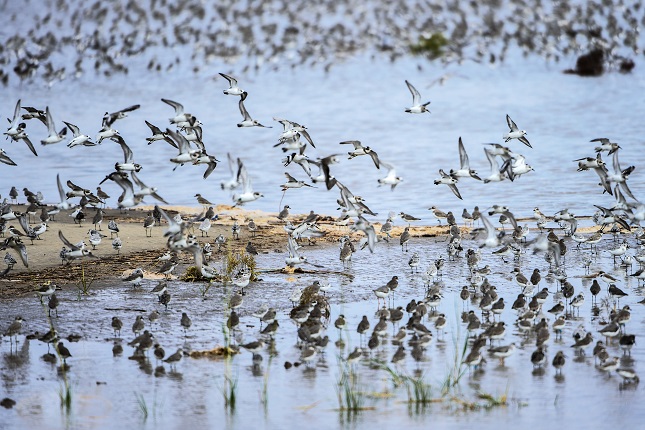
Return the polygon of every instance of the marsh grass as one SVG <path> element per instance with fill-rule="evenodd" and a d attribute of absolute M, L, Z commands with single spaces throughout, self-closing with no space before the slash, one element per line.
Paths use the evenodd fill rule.
<path fill-rule="evenodd" d="M 268 364 L 266 370 L 264 374 L 262 389 L 260 393 L 260 400 L 263 406 L 265 414 L 268 412 L 269 394 L 269 381 L 270 369 L 273 357 L 273 354 L 269 354 Z"/>
<path fill-rule="evenodd" d="M 144 422 L 147 420 L 149 413 L 147 403 L 143 395 L 140 393 L 135 392 L 134 394 L 141 413 L 142 418 Z"/>
<path fill-rule="evenodd" d="M 213 280 L 211 278 L 205 285 L 201 285 L 201 283 L 198 288 L 202 297 L 203 298 L 204 298 L 211 288 L 213 284 Z"/>
<path fill-rule="evenodd" d="M 233 252 L 227 250 L 223 279 L 224 282 L 230 282 L 232 279 L 234 274 L 240 267 L 245 266 L 249 268 L 251 274 L 250 281 L 258 281 L 258 274 L 256 262 L 254 256 L 243 251 Z"/>
<path fill-rule="evenodd" d="M 340 363 L 341 373 L 336 382 L 335 388 L 336 390 L 339 406 L 339 410 L 342 412 L 352 413 L 372 409 L 365 406 L 365 395 L 361 388 L 358 373 L 354 371 L 354 369 L 346 363 Z"/>
<path fill-rule="evenodd" d="M 72 392 L 71 387 L 68 382 L 66 378 L 64 378 L 64 384 L 60 387 L 58 393 L 61 407 L 67 415 L 71 412 L 72 404 Z"/>
<path fill-rule="evenodd" d="M 389 375 L 393 385 L 395 389 L 406 384 L 407 376 L 402 372 L 389 366 L 385 361 L 377 359 L 370 360 L 375 367 L 384 370 Z"/>
<path fill-rule="evenodd" d="M 66 373 L 67 369 L 67 365 L 62 364 L 60 368 L 63 381 L 58 391 L 61 409 L 68 415 L 72 412 L 73 397 L 72 388 Z M 55 329 L 50 315 L 48 311 L 48 305 L 43 301 L 40 302 L 51 331 Z M 56 347 L 54 347 L 54 350 L 60 363 L 64 363 L 64 361 Z"/>
<path fill-rule="evenodd" d="M 442 384 L 442 394 L 445 395 L 449 394 L 451 390 L 458 388 L 461 379 L 467 371 L 467 367 L 464 367 L 464 360 L 467 356 L 468 342 L 467 338 L 461 340 L 461 334 L 459 329 L 457 329 L 456 333 L 453 334 L 453 340 L 454 350 L 451 364 L 450 362 Z M 456 323 L 456 327 L 460 328 L 460 325 Z"/>
<path fill-rule="evenodd" d="M 431 397 L 432 392 L 431 385 L 426 382 L 425 375 L 423 374 L 415 378 L 413 377 L 406 377 L 406 386 L 408 393 L 408 401 L 415 404 L 424 405 L 437 401 Z"/>
<path fill-rule="evenodd" d="M 508 397 L 507 390 L 504 394 L 497 396 L 487 393 L 479 391 L 476 395 L 478 400 L 470 401 L 463 398 L 454 396 L 450 398 L 453 403 L 460 406 L 464 410 L 470 411 L 483 410 L 488 410 L 499 407 L 504 407 L 508 406 Z"/>
<path fill-rule="evenodd" d="M 85 262 L 81 261 L 81 272 L 76 284 L 78 291 L 78 301 L 80 301 L 83 296 L 88 296 L 89 294 L 91 285 L 95 282 L 95 278 L 91 278 L 87 277 L 85 273 L 84 263 Z"/>
<path fill-rule="evenodd" d="M 237 388 L 238 378 L 236 377 L 234 378 L 229 375 L 224 375 L 224 383 L 221 390 L 223 396 L 226 409 L 231 412 L 235 412 L 237 397 Z"/>

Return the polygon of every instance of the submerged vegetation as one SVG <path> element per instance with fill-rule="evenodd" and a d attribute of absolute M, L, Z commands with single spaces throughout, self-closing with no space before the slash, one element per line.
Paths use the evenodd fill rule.
<path fill-rule="evenodd" d="M 425 55 L 428 59 L 432 60 L 440 58 L 445 54 L 445 49 L 448 44 L 448 41 L 444 35 L 440 33 L 434 33 L 428 36 L 424 35 L 420 36 L 416 44 L 410 45 L 410 52 L 416 55 Z"/>

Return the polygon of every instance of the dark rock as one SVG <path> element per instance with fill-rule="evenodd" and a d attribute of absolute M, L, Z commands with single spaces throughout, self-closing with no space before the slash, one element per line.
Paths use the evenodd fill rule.
<path fill-rule="evenodd" d="M 601 76 L 604 72 L 604 51 L 597 48 L 586 54 L 580 56 L 577 60 L 575 69 L 571 69 L 565 70 L 565 73 L 574 74 L 581 76 Z"/>
<path fill-rule="evenodd" d="M 635 66 L 634 60 L 625 58 L 620 61 L 619 67 L 619 71 L 622 73 L 631 73 Z"/>
<path fill-rule="evenodd" d="M 0 402 L 0 406 L 1 406 L 7 409 L 11 409 L 16 403 L 13 399 L 7 398 L 3 398 Z"/>

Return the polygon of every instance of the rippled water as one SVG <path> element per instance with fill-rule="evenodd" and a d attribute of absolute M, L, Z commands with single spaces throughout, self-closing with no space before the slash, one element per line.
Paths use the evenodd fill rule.
<path fill-rule="evenodd" d="M 282 167 L 280 148 L 273 148 L 281 129 L 272 117 L 284 117 L 306 125 L 317 147 L 306 149 L 312 159 L 347 150 L 339 141 L 357 139 L 374 148 L 382 159 L 395 165 L 404 180 L 393 192 L 376 184 L 383 175 L 367 158 L 344 160 L 332 172 L 384 219 L 388 210 L 403 211 L 433 223 L 426 209 L 433 205 L 460 214 L 463 207 L 507 204 L 517 216 L 528 216 L 536 205 L 549 214 L 568 206 L 575 214 L 591 214 L 595 204 L 610 206 L 614 198 L 601 194 L 594 172 L 577 172 L 573 159 L 594 155 L 591 139 L 605 136 L 621 144 L 622 166 L 636 165 L 629 184 L 637 198 L 643 195 L 642 157 L 644 104 L 640 101 L 645 83 L 639 61 L 633 74 L 584 79 L 560 73 L 576 60 L 573 56 L 554 66 L 536 58 L 509 58 L 502 67 L 466 63 L 446 67 L 429 63 L 419 70 L 416 59 L 400 59 L 392 64 L 360 55 L 332 68 L 330 73 L 306 67 L 235 75 L 250 94 L 245 104 L 252 116 L 273 129 L 237 129 L 240 118 L 236 98 L 224 96 L 225 80 L 208 78 L 227 68 L 214 68 L 210 74 L 188 74 L 186 64 L 163 74 L 132 73 L 126 77 L 68 79 L 46 88 L 36 83 L 6 87 L 0 105 L 0 114 L 10 116 L 19 97 L 24 106 L 50 107 L 59 129 L 65 119 L 93 137 L 100 128 L 102 115 L 139 102 L 142 108 L 115 124 L 143 166 L 140 178 L 173 204 L 195 206 L 196 191 L 215 203 L 231 203 L 230 196 L 218 184 L 229 177 L 225 162 L 227 151 L 244 159 L 256 190 L 266 195 L 248 208 L 278 211 L 284 171 L 304 180 L 304 174 L 298 166 Z M 507 309 L 503 316 L 509 327 L 503 343 L 523 344 L 502 368 L 491 356 L 482 373 L 462 377 L 462 397 L 473 401 L 478 390 L 496 395 L 508 392 L 510 405 L 488 411 L 462 412 L 444 404 L 434 404 L 420 412 L 408 409 L 404 388 L 394 389 L 386 372 L 369 367 L 366 359 L 357 367 L 366 393 L 393 391 L 393 398 L 365 400 L 376 409 L 350 417 L 338 413 L 335 386 L 339 373 L 337 354 L 348 355 L 333 345 L 338 333 L 332 328 L 324 362 L 317 362 L 313 369 L 284 369 L 283 362 L 298 360 L 295 327 L 287 318 L 289 293 L 294 285 L 305 286 L 315 278 L 331 280 L 332 321 L 340 312 L 347 316 L 351 346 L 359 342 L 354 328 L 365 313 L 375 325 L 373 290 L 398 273 L 402 281 L 394 299 L 397 306 L 424 295 L 419 275 L 408 275 L 407 258 L 396 244 L 380 244 L 373 255 L 363 252 L 354 256 L 353 280 L 342 274 L 336 248 L 306 248 L 308 260 L 324 266 L 332 273 L 291 277 L 265 272 L 263 281 L 250 288 L 241 312 L 244 341 L 255 339 L 259 328 L 251 313 L 266 299 L 279 309 L 280 329 L 276 338 L 277 355 L 271 361 L 265 352 L 259 375 L 254 374 L 249 353 L 244 352 L 227 367 L 223 361 L 185 359 L 166 377 L 155 377 L 140 370 L 127 346 L 122 357 L 112 358 L 110 317 L 117 312 L 129 327 L 136 312 L 104 310 L 115 307 L 150 310 L 155 305 L 147 284 L 137 293 L 120 283 L 104 285 L 89 298 L 78 303 L 73 286 L 65 286 L 58 325 L 61 333 L 81 332 L 82 341 L 68 345 L 72 351 L 70 376 L 74 399 L 71 415 L 60 412 L 58 394 L 61 382 L 55 368 L 39 359 L 48 348 L 38 341 L 21 341 L 18 354 L 10 353 L 6 337 L 2 342 L 2 397 L 12 397 L 19 402 L 0 422 L 11 428 L 35 427 L 110 428 L 130 426 L 170 428 L 189 425 L 284 428 L 296 425 L 367 427 L 377 419 L 384 425 L 418 427 L 434 423 L 446 428 L 474 425 L 492 429 L 505 419 L 523 427 L 537 424 L 594 426 L 612 416 L 625 426 L 641 423 L 637 406 L 644 400 L 641 386 L 624 389 L 617 374 L 608 376 L 595 369 L 593 358 L 576 359 L 570 346 L 572 331 L 582 322 L 596 337 L 605 309 L 596 317 L 578 265 L 581 253 L 571 249 L 566 263 L 571 283 L 588 297 L 579 318 L 570 317 L 562 341 L 549 340 L 548 362 L 560 348 L 568 355 L 563 379 L 555 379 L 552 367 L 535 375 L 529 360 L 534 338 L 525 343 L 514 327 L 514 314 Z M 4 197 L 12 185 L 43 191 L 47 202 L 57 201 L 56 174 L 92 190 L 123 156 L 117 145 L 106 141 L 99 147 L 69 149 L 62 144 L 37 148 L 40 157 L 33 157 L 22 144 L 4 142 L 2 146 L 20 167 L 0 166 L 0 192 Z M 181 345 L 198 351 L 222 343 L 224 291 L 214 289 L 203 302 L 195 286 L 176 283 L 170 312 L 163 314 L 156 334 L 168 354 Z M 525 155 L 536 170 L 512 183 L 485 184 L 462 180 L 459 185 L 464 201 L 458 201 L 446 187 L 432 185 L 440 170 L 458 167 L 457 139 L 462 136 L 473 167 L 486 176 L 489 169 L 481 143 L 502 143 L 506 113 L 527 131 L 533 150 L 511 141 L 510 148 Z M 206 181 L 201 179 L 204 167 L 183 166 L 174 171 L 169 159 L 176 152 L 163 142 L 148 146 L 144 139 L 149 135 L 144 119 L 164 128 L 173 110 L 159 100 L 163 97 L 179 101 L 203 122 L 205 146 L 223 162 Z M 463 259 L 446 265 L 443 278 L 444 298 L 439 310 L 449 317 L 448 331 L 440 339 L 436 336 L 420 366 L 437 396 L 455 347 L 454 337 L 464 336 L 465 329 L 458 321 L 463 306 L 456 294 L 468 275 Z M 287 191 L 282 204 L 290 204 L 293 213 L 335 213 L 337 192 L 316 188 Z M 616 273 L 633 309 L 628 331 L 642 337 L 645 314 L 637 302 L 643 293 L 632 278 L 625 278 L 604 252 L 591 267 Z M 24 332 L 46 331 L 45 319 L 37 299 L 30 297 L 0 304 L 3 328 L 18 310 L 27 319 Z M 483 263 L 494 267 L 490 279 L 509 305 L 519 292 L 510 277 L 511 266 L 485 252 Z M 402 112 L 411 102 L 404 80 L 413 82 L 430 105 L 431 114 L 411 115 Z M 432 239 L 419 239 L 410 246 L 422 255 L 422 268 L 445 250 L 445 243 Z M 239 400 L 236 413 L 227 413 L 221 391 L 226 373 L 237 379 Z M 641 372 L 645 350 L 638 343 L 621 364 Z M 271 253 L 257 258 L 261 269 L 282 267 L 284 255 Z M 547 270 L 541 255 L 526 255 L 521 268 L 526 274 L 535 266 Z M 195 323 L 185 340 L 178 323 L 182 311 L 188 311 Z M 31 122 L 27 131 L 35 143 L 45 136 L 44 126 Z M 145 421 L 136 399 L 140 393 L 146 401 L 150 415 Z M 269 401 L 266 411 L 259 400 L 267 376 Z M 413 375 L 416 365 L 409 355 L 401 371 Z M 112 196 L 111 207 L 120 190 L 108 181 L 104 187 Z M 388 362 L 395 350 L 389 343 L 380 356 Z M 609 354 L 622 356 L 618 347 L 612 346 Z M 608 236 L 601 249 L 614 247 Z M 432 83 L 445 76 L 443 85 Z"/>
<path fill-rule="evenodd" d="M 155 282 L 147 280 L 138 291 L 119 281 L 95 288 L 93 295 L 79 302 L 73 286 L 66 286 L 61 293 L 60 317 L 54 319 L 60 333 L 80 333 L 83 339 L 77 343 L 66 342 L 72 353 L 69 375 L 74 401 L 69 416 L 59 410 L 58 391 L 62 383 L 54 366 L 44 363 L 40 357 L 48 350 L 42 342 L 21 340 L 18 354 L 10 352 L 6 337 L 2 343 L 2 392 L 19 403 L 14 409 L 3 413 L 10 428 L 34 427 L 111 428 L 130 426 L 173 428 L 182 425 L 223 425 L 234 428 L 255 426 L 284 428 L 316 421 L 316 426 L 365 428 L 377 419 L 386 425 L 427 426 L 427 419 L 443 427 L 461 427 L 475 422 L 481 428 L 497 428 L 501 420 L 512 420 L 517 425 L 593 425 L 607 416 L 619 416 L 624 425 L 636 424 L 641 418 L 633 408 L 644 400 L 641 385 L 623 385 L 618 374 L 607 375 L 595 368 L 590 347 L 586 357 L 578 357 L 571 348 L 573 331 L 582 323 L 597 339 L 608 309 L 592 310 L 591 297 L 578 269 L 584 251 L 570 250 L 567 259 L 568 278 L 578 292 L 584 292 L 587 299 L 578 316 L 569 315 L 561 341 L 552 334 L 548 343 L 548 360 L 544 372 L 533 370 L 530 360 L 536 338 L 522 336 L 514 325 L 515 315 L 509 308 L 519 291 L 510 275 L 513 266 L 485 252 L 481 263 L 493 266 L 489 279 L 507 303 L 502 319 L 509 326 L 501 345 L 516 342 L 518 348 L 503 366 L 487 353 L 483 372 L 465 373 L 456 392 L 460 398 L 477 402 L 476 392 L 508 396 L 508 406 L 485 410 L 465 412 L 453 402 L 436 403 L 424 408 L 408 407 L 405 387 L 394 387 L 388 373 L 373 366 L 367 356 L 356 366 L 362 392 L 368 396 L 364 404 L 375 409 L 348 416 L 339 412 L 335 388 L 340 373 L 338 355 L 345 357 L 360 342 L 355 329 L 362 315 L 367 315 L 374 327 L 376 306 L 372 289 L 384 284 L 393 273 L 401 278 L 393 304 L 404 306 L 412 298 L 420 299 L 424 294 L 423 280 L 407 268 L 408 254 L 402 253 L 397 243 L 378 247 L 374 254 L 356 253 L 352 268 L 343 271 L 334 246 L 306 248 L 308 259 L 328 269 L 319 275 L 282 275 L 264 272 L 261 281 L 250 285 L 239 313 L 241 317 L 239 339 L 247 342 L 257 338 L 260 327 L 252 314 L 262 302 L 277 307 L 280 327 L 275 338 L 274 356 L 265 347 L 262 363 L 254 369 L 250 353 L 244 351 L 231 361 L 184 358 L 173 370 L 166 365 L 166 376 L 149 375 L 157 365 L 152 357 L 146 368 L 127 358 L 134 350 L 124 344 L 124 355 L 112 358 L 113 343 L 110 316 L 117 315 L 124 320 L 124 343 L 133 337 L 129 329 L 139 309 L 163 311 L 159 324 L 152 330 L 168 355 L 180 346 L 190 350 L 208 349 L 223 344 L 225 290 L 214 287 L 203 301 L 195 284 L 172 283 L 172 302 L 167 313 L 148 292 Z M 294 285 L 303 287 L 315 279 L 331 282 L 332 322 L 342 312 L 349 324 L 343 335 L 348 347 L 340 351 L 334 344 L 339 334 L 331 325 L 326 332 L 331 339 L 324 356 L 309 367 L 285 369 L 283 363 L 299 361 L 295 327 L 287 315 L 290 308 L 288 298 Z M 403 374 L 413 376 L 422 372 L 435 397 L 440 397 L 441 386 L 451 366 L 455 345 L 461 347 L 466 331 L 459 318 L 464 306 L 457 295 L 469 272 L 463 258 L 446 263 L 441 281 L 444 298 L 438 310 L 448 316 L 446 332 L 439 336 L 435 330 L 423 362 L 415 364 L 406 345 L 407 359 L 396 369 Z M 637 303 L 644 291 L 602 252 L 592 265 L 592 270 L 605 269 L 618 277 L 620 286 L 630 295 L 620 302 L 632 306 L 632 317 L 625 331 L 643 337 L 644 308 Z M 47 323 L 37 298 L 29 297 L 0 305 L 0 314 L 10 317 L 19 309 L 26 321 L 23 332 L 46 331 Z M 422 256 L 422 270 L 445 248 L 441 238 L 414 239 L 410 246 Z M 621 365 L 641 372 L 645 351 L 638 340 L 628 357 L 614 344 L 608 347 L 609 355 L 621 357 Z M 221 391 L 226 375 L 236 380 L 238 401 L 235 413 L 227 412 Z M 535 266 L 547 271 L 542 255 L 524 254 L 520 267 L 527 274 Z M 261 254 L 257 260 L 259 268 L 268 269 L 281 266 L 283 254 Z M 567 356 L 562 378 L 557 377 L 549 362 L 559 349 Z M 387 337 L 379 351 L 370 356 L 389 362 L 395 350 Z M 557 285 L 549 280 L 541 281 L 552 292 L 544 307 L 549 308 L 558 301 Z M 185 338 L 179 323 L 182 311 L 188 312 L 194 323 Z M 269 400 L 266 410 L 259 399 L 266 380 Z M 145 420 L 136 398 L 144 397 L 149 415 Z M 614 247 L 608 238 L 600 249 Z M 472 302 L 465 308 L 478 310 Z M 606 298 L 606 285 L 599 297 Z"/>
<path fill-rule="evenodd" d="M 416 70 L 412 61 L 401 60 L 390 65 L 360 57 L 338 66 L 329 75 L 309 68 L 278 72 L 262 71 L 256 75 L 239 76 L 240 84 L 250 93 L 245 105 L 253 117 L 274 129 L 239 129 L 235 125 L 240 119 L 236 98 L 222 95 L 223 79 L 184 79 L 176 74 L 131 77 L 93 82 L 67 80 L 47 89 L 31 87 L 7 89 L 1 105 L 5 116 L 11 116 L 16 99 L 20 98 L 25 106 L 50 107 L 58 126 L 65 119 L 93 136 L 99 131 L 102 115 L 139 102 L 143 107 L 115 125 L 134 151 L 134 159 L 142 165 L 141 180 L 159 188 L 159 193 L 172 204 L 195 205 L 195 190 L 213 202 L 231 204 L 229 193 L 220 190 L 220 182 L 229 178 L 225 153 L 241 157 L 247 166 L 255 190 L 263 192 L 265 197 L 249 204 L 249 208 L 278 211 L 285 171 L 302 180 L 306 174 L 297 166 L 282 167 L 280 148 L 273 148 L 280 132 L 279 124 L 271 120 L 272 116 L 291 119 L 307 126 L 317 148 L 306 148 L 311 159 L 348 150 L 340 141 L 357 139 L 376 150 L 382 159 L 395 165 L 404 180 L 394 191 L 378 186 L 377 179 L 386 175 L 364 157 L 341 162 L 331 172 L 384 217 L 389 210 L 409 212 L 424 219 L 430 205 L 460 213 L 463 207 L 508 204 L 516 214 L 527 215 L 537 204 L 548 214 L 567 206 L 579 214 L 590 214 L 594 209 L 590 204 L 612 205 L 612 196 L 601 196 L 597 176 L 591 172 L 576 172 L 575 158 L 594 156 L 592 138 L 608 137 L 622 145 L 621 158 L 623 166 L 637 165 L 629 184 L 637 197 L 643 193 L 642 174 L 638 168 L 642 135 L 639 124 L 645 109 L 639 98 L 645 84 L 642 73 L 609 75 L 586 79 L 560 73 L 560 69 L 531 58 L 499 68 L 468 64 L 446 70 L 429 65 L 423 70 Z M 62 144 L 38 148 L 40 157 L 33 157 L 22 144 L 6 142 L 3 146 L 20 167 L 3 167 L 0 188 L 5 195 L 11 185 L 42 191 L 48 201 L 57 201 L 55 174 L 92 190 L 122 157 L 121 149 L 108 140 L 98 147 L 69 149 Z M 536 170 L 512 182 L 486 184 L 461 179 L 459 187 L 464 200 L 460 201 L 444 186 L 433 186 L 439 169 L 458 168 L 457 139 L 462 137 L 473 168 L 486 177 L 490 171 L 481 144 L 485 142 L 502 142 L 507 112 L 528 134 L 533 150 L 515 141 L 507 145 L 524 156 Z M 173 110 L 159 100 L 163 97 L 179 101 L 204 123 L 204 140 L 209 151 L 222 161 L 207 180 L 201 180 L 204 168 L 187 165 L 174 170 L 169 160 L 176 151 L 165 143 L 146 145 L 144 139 L 149 133 L 143 119 L 165 128 Z M 320 188 L 289 190 L 283 200 L 297 213 L 316 212 L 335 214 L 337 193 Z M 414 82 L 424 98 L 432 101 L 430 114 L 412 115 L 402 112 L 412 101 L 403 80 Z M 44 137 L 45 127 L 32 121 L 27 129 L 34 142 Z M 114 183 L 103 186 L 114 197 L 121 191 Z M 428 87 L 436 78 L 448 74 L 444 85 Z"/>

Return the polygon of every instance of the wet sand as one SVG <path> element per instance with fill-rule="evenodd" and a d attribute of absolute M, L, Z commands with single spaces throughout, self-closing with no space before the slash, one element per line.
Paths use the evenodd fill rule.
<path fill-rule="evenodd" d="M 122 213 L 117 209 L 106 209 L 100 231 L 106 236 L 92 253 L 95 257 L 76 260 L 68 264 L 62 264 L 59 254 L 63 244 L 58 237 L 58 230 L 62 231 L 66 238 L 74 244 L 82 240 L 89 246 L 89 230 L 95 228 L 91 221 L 95 212 L 91 209 L 86 210 L 86 218 L 79 227 L 68 214 L 72 211 L 62 212 L 49 222 L 47 231 L 42 235 L 42 239 L 31 242 L 23 238 L 29 258 L 29 267 L 24 267 L 15 251 L 9 251 L 19 263 L 0 281 L 0 299 L 24 296 L 46 281 L 51 281 L 63 286 L 78 283 L 84 269 L 86 277 L 97 280 L 117 279 L 138 267 L 143 267 L 147 279 L 163 278 L 156 272 L 161 264 L 156 260 L 166 251 L 165 224 L 153 228 L 151 237 L 147 237 L 142 221 L 152 209 L 151 205 L 142 207 Z M 213 242 L 220 233 L 228 240 L 222 252 L 243 250 L 250 240 L 260 253 L 286 253 L 286 234 L 283 221 L 278 220 L 276 213 L 248 210 L 220 204 L 215 209 L 219 219 L 213 222 L 207 238 L 198 229 L 199 223 L 194 223 L 194 233 L 202 244 L 212 243 L 215 256 L 217 247 Z M 364 234 L 351 231 L 350 227 L 336 225 L 334 217 L 322 216 L 318 223 L 326 235 L 313 241 L 316 245 L 335 244 L 342 235 L 349 235 L 357 242 Z M 409 226 L 412 237 L 432 237 L 447 233 L 448 228 L 445 224 L 441 226 Z M 113 248 L 107 224 L 112 219 L 116 220 L 120 229 L 119 236 L 124 244 L 119 254 Z M 169 206 L 164 208 L 171 217 L 178 212 L 186 219 L 192 219 L 201 213 L 198 208 Z M 192 254 L 183 253 L 179 255 L 180 264 L 174 271 L 174 278 L 179 277 L 192 262 Z M 406 224 L 401 222 L 391 230 L 392 240 L 397 241 Z M 231 227 L 235 221 L 242 227 L 238 241 L 232 238 Z M 253 238 L 246 226 L 249 219 L 253 219 L 259 228 Z M 308 214 L 289 215 L 289 220 L 295 225 Z M 15 211 L 24 212 L 24 205 L 13 205 Z M 20 229 L 18 222 L 14 220 L 7 223 Z M 373 223 L 378 234 L 381 224 Z"/>

